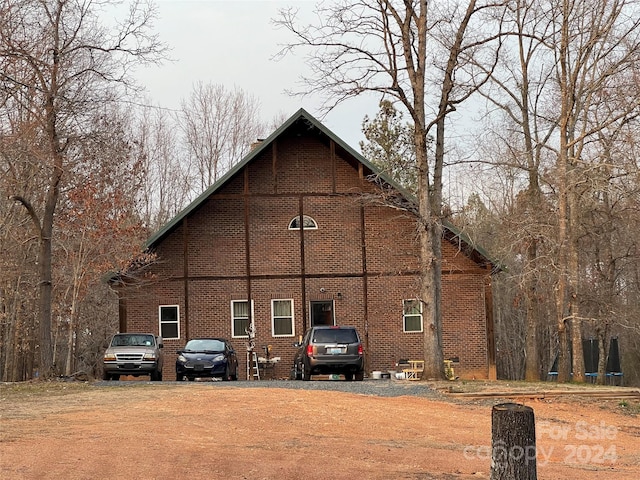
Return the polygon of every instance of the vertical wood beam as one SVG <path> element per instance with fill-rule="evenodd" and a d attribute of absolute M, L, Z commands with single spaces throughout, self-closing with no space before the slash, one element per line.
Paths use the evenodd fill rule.
<path fill-rule="evenodd" d="M 365 209 L 364 205 L 360 205 L 361 243 L 361 258 L 363 289 L 362 296 L 363 294 L 363 310 L 365 325 L 365 347 L 367 352 L 369 352 L 369 333 L 368 310 L 368 277 L 367 270 L 366 233 L 365 228 L 366 224 L 365 217 Z M 368 356 L 364 359 L 368 358 Z"/>
<path fill-rule="evenodd" d="M 183 280 L 184 294 L 184 330 L 183 335 L 186 340 L 190 339 L 189 314 L 189 304 L 190 306 L 189 297 L 189 237 L 188 216 L 183 219 L 182 225 L 183 227 L 183 274 L 184 282 Z M 180 320 L 178 317 L 178 323 Z"/>
<path fill-rule="evenodd" d="M 305 248 L 304 247 L 304 199 L 303 195 L 299 195 L 299 203 L 300 237 L 300 265 L 301 285 L 302 307 L 302 319 L 303 331 L 306 331 L 307 327 L 307 307 L 306 284 Z"/>
<path fill-rule="evenodd" d="M 243 201 L 244 199 L 244 216 L 245 238 L 246 279 L 247 295 L 248 307 L 248 316 L 249 326 L 253 323 L 251 303 L 252 299 L 251 270 L 250 239 L 250 200 L 249 177 L 249 168 L 247 164 L 244 169 L 244 186 L 243 190 L 244 194 Z"/>
<path fill-rule="evenodd" d="M 274 195 L 278 193 L 277 170 L 277 139 L 271 143 L 272 157 L 272 175 L 273 191 Z"/>
<path fill-rule="evenodd" d="M 496 354 L 495 347 L 494 324 L 493 305 L 492 282 L 491 273 L 485 277 L 484 282 L 486 328 L 487 342 L 487 352 L 488 374 L 488 380 L 497 380 Z"/>
<path fill-rule="evenodd" d="M 336 193 L 336 182 L 337 168 L 337 164 L 335 146 L 335 142 L 332 140 L 330 140 L 330 158 L 331 162 L 332 182 L 332 193 Z"/>

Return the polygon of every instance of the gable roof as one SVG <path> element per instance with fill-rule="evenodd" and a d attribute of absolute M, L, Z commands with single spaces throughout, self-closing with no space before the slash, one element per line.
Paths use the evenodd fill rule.
<path fill-rule="evenodd" d="M 311 129 L 315 129 L 333 141 L 337 147 L 343 150 L 361 164 L 377 178 L 391 187 L 398 192 L 408 201 L 415 204 L 416 200 L 410 193 L 351 147 L 313 116 L 302 107 L 270 135 L 251 150 L 241 161 L 236 164 L 218 180 L 208 188 L 147 240 L 145 245 L 146 249 L 151 249 L 176 228 L 180 225 L 183 219 L 196 210 L 213 194 L 219 190 L 256 157 L 269 148 L 272 142 L 297 122 L 306 122 Z M 443 225 L 445 232 L 445 236 L 449 241 L 460 242 L 465 252 L 478 263 L 490 264 L 495 269 L 498 262 L 491 260 L 486 252 L 478 246 L 474 246 L 469 237 L 446 221 Z"/>

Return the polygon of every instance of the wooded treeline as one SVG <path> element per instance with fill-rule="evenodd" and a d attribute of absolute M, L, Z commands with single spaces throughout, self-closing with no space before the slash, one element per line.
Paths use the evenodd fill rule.
<path fill-rule="evenodd" d="M 388 89 L 350 83 L 351 95 L 377 90 L 386 102 L 375 120 L 365 121 L 363 153 L 386 168 L 411 191 L 437 191 L 441 198 L 431 213 L 438 221 L 452 221 L 487 251 L 504 269 L 494 277 L 494 314 L 499 378 L 545 379 L 558 353 L 560 380 L 583 380 L 582 339 L 598 338 L 602 373 L 610 337 L 617 336 L 622 355 L 626 383 L 640 383 L 640 8 L 636 0 L 449 2 L 435 8 L 428 1 L 400 2 L 408 17 L 425 21 L 406 24 L 405 55 L 413 51 L 425 68 L 423 82 L 425 111 L 421 133 L 416 134 L 415 112 L 404 121 L 401 113 L 422 85 L 404 91 L 400 75 Z M 283 118 L 267 123 L 260 119 L 260 101 L 246 92 L 197 81 L 178 112 L 145 105 L 131 76 L 133 67 L 147 62 L 162 62 L 166 47 L 152 34 L 153 3 L 136 1 L 120 22 L 109 26 L 99 22 L 109 3 L 76 2 L 72 0 L 0 0 L 0 381 L 18 381 L 40 376 L 69 375 L 81 371 L 96 376 L 106 338 L 117 330 L 117 300 L 103 279 L 137 259 L 145 239 L 246 154 L 253 140 L 268 134 Z M 341 21 L 379 18 L 379 32 L 391 31 L 385 16 L 397 2 L 334 2 Z M 415 145 L 423 149 L 423 168 L 431 168 L 429 159 L 438 158 L 435 183 L 419 187 Z M 355 22 L 347 32 L 364 37 L 373 52 L 380 37 Z M 429 42 L 420 43 L 410 25 L 422 25 Z M 399 58 L 401 51 L 386 51 L 386 59 Z M 282 24 L 295 27 L 290 15 Z M 407 103 L 398 100 L 402 95 L 412 97 Z M 475 135 L 461 135 L 461 127 Z"/>

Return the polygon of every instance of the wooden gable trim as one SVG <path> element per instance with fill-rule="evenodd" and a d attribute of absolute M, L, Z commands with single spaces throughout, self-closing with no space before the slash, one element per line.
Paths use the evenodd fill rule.
<path fill-rule="evenodd" d="M 271 145 L 272 159 L 272 167 L 273 189 L 273 193 L 277 195 L 278 189 L 278 185 L 277 181 L 278 177 L 277 173 L 278 157 L 277 143 L 277 139 L 274 139 Z"/>
<path fill-rule="evenodd" d="M 189 324 L 190 326 L 189 315 L 190 306 L 189 297 L 190 299 L 189 290 L 189 238 L 188 215 L 183 220 L 182 224 L 183 230 L 183 271 L 184 279 L 183 283 L 184 293 L 184 309 L 183 313 L 184 317 L 184 336 L 187 340 L 190 338 L 189 333 Z M 177 322 L 180 322 L 179 317 Z"/>
<path fill-rule="evenodd" d="M 330 139 L 330 159 L 331 163 L 332 181 L 332 192 L 335 194 L 337 190 L 337 185 L 336 187 L 337 180 L 336 178 L 337 172 L 336 146 L 334 141 Z"/>

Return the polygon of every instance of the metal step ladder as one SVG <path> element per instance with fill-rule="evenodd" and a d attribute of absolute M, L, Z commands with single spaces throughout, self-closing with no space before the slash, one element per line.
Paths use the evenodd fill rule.
<path fill-rule="evenodd" d="M 247 351 L 247 380 L 251 380 L 255 379 L 260 380 L 260 374 L 258 361 L 257 354 L 252 351 Z"/>

